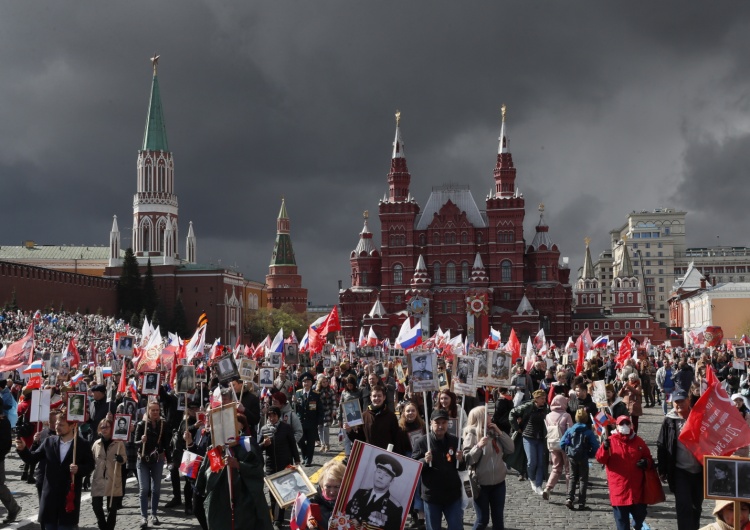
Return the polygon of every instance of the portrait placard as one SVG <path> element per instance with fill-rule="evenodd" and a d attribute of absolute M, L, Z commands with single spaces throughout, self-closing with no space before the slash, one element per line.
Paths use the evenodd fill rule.
<path fill-rule="evenodd" d="M 183 393 L 178 393 L 177 396 L 177 401 L 176 410 L 179 411 L 185 411 L 187 407 L 187 394 Z"/>
<path fill-rule="evenodd" d="M 344 422 L 348 424 L 348 426 L 353 427 L 358 426 L 363 424 L 363 421 L 361 407 L 359 399 L 353 399 L 342 403 L 342 406 Z"/>
<path fill-rule="evenodd" d="M 101 385 L 104 384 L 104 379 L 103 375 L 102 368 L 101 366 L 97 366 L 95 370 L 95 381 L 97 385 Z"/>
<path fill-rule="evenodd" d="M 608 405 L 605 386 L 605 380 L 593 381 L 593 387 L 592 398 L 598 407 L 607 407 Z"/>
<path fill-rule="evenodd" d="M 344 351 L 346 348 L 346 344 L 344 336 L 340 335 L 337 335 L 335 339 L 336 349 L 340 351 Z"/>
<path fill-rule="evenodd" d="M 273 386 L 274 373 L 274 369 L 269 367 L 263 367 L 259 369 L 259 384 L 261 387 L 270 388 Z"/>
<path fill-rule="evenodd" d="M 299 364 L 299 359 L 298 344 L 294 343 L 285 343 L 284 346 L 284 363 L 287 365 L 294 365 Z M 280 365 L 277 367 L 280 368 Z"/>
<path fill-rule="evenodd" d="M 447 373 L 445 370 L 442 370 L 438 371 L 438 382 L 439 390 L 449 389 L 450 385 Z"/>
<path fill-rule="evenodd" d="M 84 422 L 85 420 L 87 397 L 87 393 L 68 393 L 67 406 L 67 422 Z"/>
<path fill-rule="evenodd" d="M 288 506 L 294 503 L 299 492 L 308 497 L 315 494 L 316 490 L 302 469 L 298 467 L 292 467 L 266 477 L 264 479 L 271 493 L 279 505 L 283 508 Z"/>
<path fill-rule="evenodd" d="M 486 385 L 490 375 L 490 369 L 489 365 L 491 360 L 492 351 L 487 349 L 473 348 L 468 352 L 468 355 L 475 357 L 477 364 L 477 378 L 476 383 L 479 385 Z"/>
<path fill-rule="evenodd" d="M 178 393 L 188 393 L 193 391 L 196 387 L 196 380 L 195 367 L 192 365 L 177 365 L 175 391 Z"/>
<path fill-rule="evenodd" d="M 373 366 L 373 370 L 376 375 L 380 378 L 383 378 L 385 375 L 385 368 L 383 362 L 378 362 L 380 363 L 375 363 Z"/>
<path fill-rule="evenodd" d="M 735 346 L 734 349 L 734 355 L 735 359 L 739 360 L 743 360 L 747 358 L 747 350 L 748 348 L 744 346 Z"/>
<path fill-rule="evenodd" d="M 406 380 L 406 376 L 401 362 L 400 359 L 398 362 L 397 360 L 394 366 L 395 376 L 397 380 L 398 381 L 403 384 Z"/>
<path fill-rule="evenodd" d="M 196 367 L 195 373 L 196 383 L 207 383 L 208 379 L 208 375 L 206 370 L 202 363 Z"/>
<path fill-rule="evenodd" d="M 60 369 L 62 365 L 62 354 L 60 353 L 55 353 L 50 355 L 50 364 L 49 369 L 55 371 Z"/>
<path fill-rule="evenodd" d="M 476 380 L 477 363 L 475 357 L 458 355 L 454 357 L 452 385 L 454 393 L 464 395 L 475 396 L 477 387 Z"/>
<path fill-rule="evenodd" d="M 143 374 L 142 393 L 144 395 L 158 395 L 159 389 L 160 373 L 156 372 L 147 372 Z"/>
<path fill-rule="evenodd" d="M 235 377 L 239 376 L 239 372 L 238 372 L 234 357 L 230 354 L 220 357 L 213 367 L 215 372 L 220 382 L 226 382 L 231 380 Z"/>
<path fill-rule="evenodd" d="M 703 469 L 704 497 L 710 499 L 725 499 L 746 502 L 750 501 L 750 458 L 745 458 L 732 456 L 724 457 L 705 455 Z"/>
<path fill-rule="evenodd" d="M 117 343 L 117 348 L 116 352 L 118 357 L 133 358 L 133 348 L 135 341 L 134 337 L 129 335 L 124 336 L 119 336 Z"/>
<path fill-rule="evenodd" d="M 129 437 L 130 429 L 132 418 L 130 414 L 116 414 L 114 420 L 114 427 L 112 437 L 113 440 L 117 440 L 128 441 Z"/>
<path fill-rule="evenodd" d="M 277 352 L 267 352 L 265 365 L 278 369 L 281 367 L 282 362 L 281 353 Z"/>
<path fill-rule="evenodd" d="M 437 354 L 427 351 L 418 351 L 409 353 L 410 371 L 412 386 L 414 392 L 426 392 L 439 390 L 437 378 L 435 376 L 435 372 L 437 368 Z"/>
<path fill-rule="evenodd" d="M 510 385 L 511 375 L 512 353 L 502 350 L 487 350 L 489 363 L 488 370 L 488 375 L 483 382 L 479 380 L 478 384 L 484 384 L 493 387 L 506 387 Z"/>
<path fill-rule="evenodd" d="M 248 382 L 253 380 L 255 376 L 255 369 L 257 365 L 256 361 L 252 359 L 244 358 L 240 360 L 239 368 L 238 366 L 241 381 Z"/>
<path fill-rule="evenodd" d="M 354 519 L 360 524 L 378 528 L 400 530 L 404 528 L 418 480 L 421 474 L 422 463 L 356 440 L 354 444 L 348 462 L 339 494 L 330 519 L 330 526 L 337 529 L 344 521 Z"/>
<path fill-rule="evenodd" d="M 227 446 L 231 447 L 235 445 L 239 442 L 238 436 L 239 428 L 239 424 L 237 420 L 237 410 L 238 404 L 235 402 L 220 406 L 222 407 L 213 408 L 209 411 L 210 419 L 212 442 L 214 447 L 223 446 Z"/>

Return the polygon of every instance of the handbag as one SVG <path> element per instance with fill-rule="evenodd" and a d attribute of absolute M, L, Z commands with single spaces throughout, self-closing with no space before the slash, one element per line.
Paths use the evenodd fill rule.
<path fill-rule="evenodd" d="M 664 502 L 666 500 L 664 491 L 656 469 L 652 468 L 645 469 L 644 478 L 644 482 L 642 490 L 642 503 L 648 505 L 652 505 Z"/>
<path fill-rule="evenodd" d="M 470 469 L 469 473 L 470 497 L 476 500 L 479 496 L 481 492 L 481 486 L 478 482 L 476 475 L 475 469 Z"/>

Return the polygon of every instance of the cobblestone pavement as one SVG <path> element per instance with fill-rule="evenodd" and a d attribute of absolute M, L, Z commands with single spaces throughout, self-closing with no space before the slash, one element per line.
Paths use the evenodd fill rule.
<path fill-rule="evenodd" d="M 507 530 L 523 530 L 537 528 L 568 529 L 610 529 L 615 527 L 609 502 L 604 471 L 598 463 L 592 461 L 590 480 L 592 484 L 588 492 L 588 504 L 593 510 L 586 512 L 569 511 L 565 508 L 564 481 L 558 484 L 549 501 L 545 501 L 531 491 L 529 481 L 519 481 L 517 475 L 509 475 L 505 513 L 505 522 Z M 38 505 L 35 487 L 20 481 L 20 460 L 13 450 L 6 459 L 7 483 L 23 508 L 17 522 L 2 528 L 20 528 L 27 529 L 40 528 L 36 521 Z M 130 478 L 128 484 L 123 507 L 118 513 L 117 528 L 129 530 L 139 528 L 140 519 L 135 478 Z M 667 502 L 649 508 L 646 522 L 652 530 L 676 530 L 674 499 L 666 487 Z M 645 414 L 640 421 L 640 435 L 647 441 L 652 453 L 656 452 L 655 443 L 662 420 L 661 408 L 645 408 Z M 167 529 L 192 530 L 201 528 L 192 516 L 184 516 L 184 510 L 180 507 L 172 510 L 160 509 L 161 528 Z M 313 467 L 305 468 L 314 481 L 318 480 L 316 472 L 324 462 L 332 458 L 342 458 L 343 454 L 337 453 L 343 449 L 338 443 L 336 433 L 331 434 L 332 451 L 326 455 L 316 454 Z M 92 510 L 90 496 L 84 492 L 80 526 L 80 530 L 97 530 L 96 520 Z M 711 512 L 714 501 L 704 501 L 701 527 L 712 522 Z M 161 502 L 162 507 L 171 497 L 171 485 L 168 480 L 163 480 Z M 469 529 L 474 521 L 474 511 L 470 506 L 465 511 L 464 526 Z M 0 517 L 4 517 L 4 511 L 0 507 Z"/>

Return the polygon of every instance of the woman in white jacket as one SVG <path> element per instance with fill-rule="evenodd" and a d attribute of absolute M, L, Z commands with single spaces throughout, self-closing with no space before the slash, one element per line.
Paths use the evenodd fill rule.
<path fill-rule="evenodd" d="M 479 495 L 473 500 L 476 519 L 472 530 L 484 530 L 488 525 L 491 512 L 494 530 L 504 530 L 504 509 L 506 494 L 506 485 L 505 481 L 507 469 L 503 460 L 503 455 L 513 453 L 514 443 L 510 436 L 500 430 L 497 425 L 491 423 L 484 406 L 480 406 L 472 409 L 468 415 L 467 425 L 463 432 L 463 452 L 466 463 L 474 474 L 481 489 Z M 487 422 L 487 427 L 485 436 L 485 422 Z"/>

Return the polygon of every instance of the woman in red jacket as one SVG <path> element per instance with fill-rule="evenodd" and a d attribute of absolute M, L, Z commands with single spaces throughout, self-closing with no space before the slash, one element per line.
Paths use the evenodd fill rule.
<path fill-rule="evenodd" d="M 630 530 L 629 515 L 633 517 L 635 530 L 641 530 L 647 511 L 647 505 L 641 502 L 642 488 L 645 469 L 654 466 L 652 455 L 644 440 L 633 432 L 630 417 L 622 415 L 616 419 L 617 430 L 610 435 L 602 444 L 596 454 L 596 460 L 606 467 L 607 479 L 609 488 L 610 500 L 613 510 L 617 530 Z"/>

